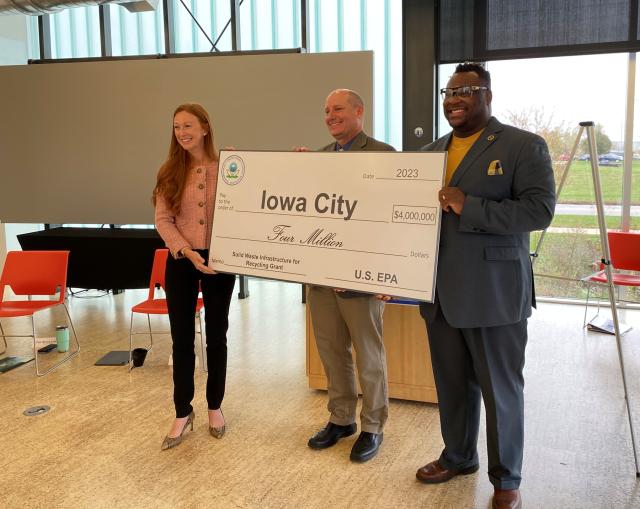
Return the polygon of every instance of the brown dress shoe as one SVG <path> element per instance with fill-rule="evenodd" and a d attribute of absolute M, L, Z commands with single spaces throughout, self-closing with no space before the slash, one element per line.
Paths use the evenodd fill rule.
<path fill-rule="evenodd" d="M 416 478 L 421 482 L 427 484 L 437 484 L 446 482 L 458 475 L 468 475 L 476 472 L 480 469 L 478 464 L 471 466 L 461 470 L 447 470 L 440 465 L 439 460 L 436 460 L 419 469 L 416 474 Z"/>
<path fill-rule="evenodd" d="M 521 509 L 522 505 L 521 495 L 519 489 L 507 490 L 500 490 L 496 488 L 494 491 L 494 495 L 493 499 L 492 504 L 493 509 Z"/>

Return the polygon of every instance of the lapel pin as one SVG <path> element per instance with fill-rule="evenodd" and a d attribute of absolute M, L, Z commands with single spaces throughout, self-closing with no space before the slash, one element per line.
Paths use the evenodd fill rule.
<path fill-rule="evenodd" d="M 491 141 L 492 140 L 495 138 L 493 135 L 489 135 L 491 136 L 488 136 L 487 140 Z"/>

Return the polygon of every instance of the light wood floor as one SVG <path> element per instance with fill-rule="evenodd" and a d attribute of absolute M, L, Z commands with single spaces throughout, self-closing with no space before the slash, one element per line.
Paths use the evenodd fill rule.
<path fill-rule="evenodd" d="M 173 419 L 171 368 L 166 365 L 170 351 L 170 337 L 156 337 L 156 347 L 143 367 L 128 374 L 125 367 L 96 367 L 92 364 L 109 351 L 128 348 L 129 308 L 145 298 L 145 291 L 128 291 L 122 295 L 93 299 L 71 299 L 69 308 L 81 340 L 82 353 L 47 376 L 36 378 L 33 362 L 0 376 L 0 506 L 8 508 L 376 508 L 489 508 L 493 488 L 487 480 L 484 423 L 480 435 L 481 472 L 437 486 L 419 485 L 414 476 L 417 468 L 438 457 L 442 446 L 437 405 L 392 400 L 383 444 L 377 457 L 365 464 L 354 464 L 347 459 L 356 435 L 323 452 L 307 448 L 307 439 L 328 421 L 326 392 L 308 389 L 305 374 L 304 310 L 298 285 L 251 280 L 251 298 L 232 301 L 229 346 L 228 390 L 223 406 L 229 432 L 220 442 L 208 436 L 204 390 L 206 376 L 200 367 L 196 373 L 195 429 L 178 448 L 162 452 L 159 447 Z M 531 321 L 526 370 L 526 443 L 522 490 L 525 508 L 640 508 L 640 481 L 636 478 L 615 342 L 612 337 L 582 331 L 582 307 L 541 304 Z M 638 432 L 640 424 L 640 312 L 622 312 L 622 320 L 636 329 L 623 338 Z M 63 312 L 54 309 L 40 320 L 39 334 L 50 337 L 53 325 L 64 323 Z M 6 332 L 29 333 L 28 319 L 2 319 Z M 31 355 L 28 339 L 10 339 L 10 355 Z M 52 406 L 50 413 L 37 417 L 23 417 L 25 408 L 44 404 Z M 151 323 L 167 331 L 168 321 L 157 317 Z M 55 353 L 42 356 L 44 366 L 62 355 Z M 143 329 L 147 321 L 139 316 L 137 323 Z"/>

